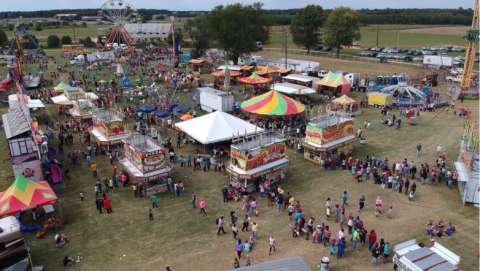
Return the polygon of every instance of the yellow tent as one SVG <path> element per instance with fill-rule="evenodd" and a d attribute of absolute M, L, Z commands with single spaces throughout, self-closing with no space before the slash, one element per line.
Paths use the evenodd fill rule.
<path fill-rule="evenodd" d="M 333 100 L 332 103 L 342 105 L 346 105 L 353 104 L 357 103 L 357 101 L 351 98 L 346 95 L 342 95 L 342 96 Z"/>
<path fill-rule="evenodd" d="M 379 106 L 392 105 L 393 103 L 393 96 L 390 94 L 378 92 L 371 92 L 367 94 L 368 98 L 368 105 L 373 106 Z"/>

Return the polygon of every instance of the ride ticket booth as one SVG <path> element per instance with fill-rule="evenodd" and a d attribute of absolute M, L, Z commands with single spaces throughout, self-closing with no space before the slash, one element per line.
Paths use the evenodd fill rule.
<path fill-rule="evenodd" d="M 323 161 L 331 156 L 342 152 L 347 155 L 351 153 L 353 149 L 353 144 L 357 139 L 354 133 L 354 127 L 353 120 L 350 118 L 337 116 L 333 116 L 314 121 L 307 124 L 306 131 L 306 136 L 303 141 L 304 153 L 304 158 L 318 164 L 322 164 Z"/>
<path fill-rule="evenodd" d="M 288 165 L 289 161 L 286 151 L 286 140 L 283 136 L 271 133 L 261 133 L 250 137 L 246 137 L 233 141 L 230 152 L 230 162 L 227 168 L 230 178 L 230 185 L 235 188 L 247 192 L 255 192 L 261 183 L 266 190 L 271 185 L 280 181 L 285 177 L 285 170 Z"/>
<path fill-rule="evenodd" d="M 123 141 L 124 158 L 119 161 L 124 170 L 128 172 L 131 182 L 135 184 L 141 184 L 143 187 L 145 196 L 160 193 L 168 190 L 167 180 L 173 170 L 173 166 L 167 162 L 166 157 L 168 150 L 158 144 L 149 137 L 148 136 L 135 133 Z"/>

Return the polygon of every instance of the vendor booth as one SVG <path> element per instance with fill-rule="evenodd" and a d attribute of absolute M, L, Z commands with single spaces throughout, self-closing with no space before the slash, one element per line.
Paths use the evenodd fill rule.
<path fill-rule="evenodd" d="M 194 72 L 195 71 L 202 73 L 206 72 L 208 69 L 208 63 L 203 59 L 192 59 L 188 62 Z"/>
<path fill-rule="evenodd" d="M 456 271 L 460 270 L 459 265 L 460 261 L 460 257 L 448 249 L 437 242 L 436 241 L 432 247 L 426 247 L 418 243 L 415 239 L 407 241 L 394 246 L 393 250 L 394 252 L 393 261 L 395 270 L 404 271 L 425 271 L 429 270 L 434 271 Z"/>
<path fill-rule="evenodd" d="M 341 97 L 334 99 L 328 107 L 328 113 L 339 116 L 349 117 L 353 116 L 357 116 L 361 114 L 360 106 L 360 102 L 353 99 L 345 95 L 342 95 Z"/>
<path fill-rule="evenodd" d="M 308 123 L 306 129 L 306 136 L 303 143 L 304 149 L 304 158 L 318 164 L 322 164 L 328 158 L 334 155 L 336 155 L 342 152 L 347 155 L 351 153 L 353 148 L 353 143 L 357 140 L 354 133 L 353 120 L 349 118 L 337 116 L 329 117 Z"/>
<path fill-rule="evenodd" d="M 254 88 L 265 88 L 271 83 L 272 79 L 270 78 L 263 77 L 259 75 L 255 72 L 253 72 L 250 76 L 246 77 L 242 77 L 238 80 L 242 85 L 243 83 L 245 87 L 245 89 L 247 85 L 251 86 Z"/>
<path fill-rule="evenodd" d="M 367 94 L 368 100 L 368 105 L 371 106 L 391 106 L 393 103 L 393 98 L 392 94 L 379 92 L 370 92 Z"/>
<path fill-rule="evenodd" d="M 315 82 L 313 86 L 313 88 L 319 91 L 327 91 L 333 95 L 336 95 L 340 93 L 348 96 L 350 92 L 351 88 L 351 83 L 340 73 L 329 72 L 328 74 L 319 81 Z"/>
<path fill-rule="evenodd" d="M 100 146 L 108 148 L 113 145 L 117 145 L 122 143 L 122 140 L 126 139 L 130 135 L 126 129 L 122 113 L 109 110 L 105 110 L 103 109 L 96 112 L 93 117 L 94 124 L 90 132 Z"/>
<path fill-rule="evenodd" d="M 230 153 L 230 163 L 227 168 L 230 178 L 230 183 L 233 187 L 238 188 L 243 187 L 245 192 L 253 192 L 261 185 L 265 188 L 271 187 L 270 185 L 283 179 L 285 174 L 284 172 L 289 162 L 286 151 L 285 137 L 275 134 L 260 133 L 249 137 L 244 137 L 237 139 L 232 142 Z"/>
<path fill-rule="evenodd" d="M 143 184 L 145 195 L 149 195 L 167 191 L 167 177 L 169 177 L 174 167 L 166 161 L 166 157 L 168 150 L 164 148 L 147 136 L 139 134 L 134 134 L 123 140 L 124 158 L 120 160 L 120 163 L 124 169 L 128 172 L 131 182 L 135 184 Z"/>

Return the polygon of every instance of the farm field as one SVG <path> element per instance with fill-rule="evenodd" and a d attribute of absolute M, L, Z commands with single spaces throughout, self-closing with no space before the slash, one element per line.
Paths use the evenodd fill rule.
<path fill-rule="evenodd" d="M 398 34 L 398 44 L 400 48 L 421 48 L 425 46 L 446 46 L 448 45 L 463 46 L 467 45 L 463 38 L 466 32 L 467 27 L 459 26 L 437 26 L 415 25 L 379 25 L 379 47 L 395 47 L 397 44 L 397 32 Z M 377 25 L 361 26 L 361 39 L 360 41 L 361 47 L 373 47 L 376 45 Z M 265 45 L 268 47 L 282 47 L 283 41 L 282 27 L 272 27 L 269 42 Z M 288 33 L 288 46 L 291 48 L 299 48 L 293 43 L 290 32 Z"/>

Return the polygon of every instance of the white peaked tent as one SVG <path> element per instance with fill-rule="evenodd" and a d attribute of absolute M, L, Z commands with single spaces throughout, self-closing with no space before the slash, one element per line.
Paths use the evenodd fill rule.
<path fill-rule="evenodd" d="M 202 144 L 209 144 L 231 140 L 234 137 L 238 136 L 251 135 L 264 130 L 248 122 L 227 113 L 219 111 L 215 112 L 175 124 L 176 127 L 187 134 L 194 139 Z"/>

